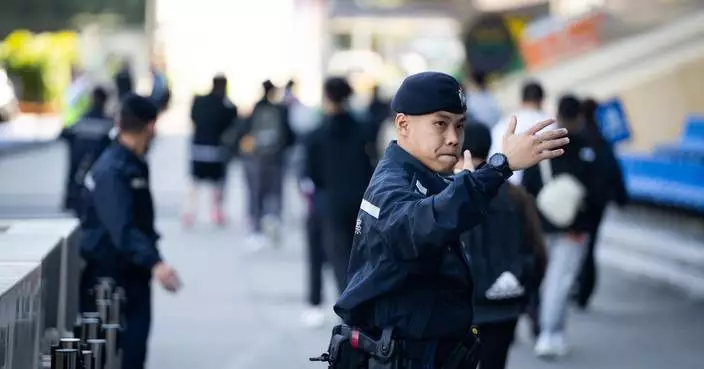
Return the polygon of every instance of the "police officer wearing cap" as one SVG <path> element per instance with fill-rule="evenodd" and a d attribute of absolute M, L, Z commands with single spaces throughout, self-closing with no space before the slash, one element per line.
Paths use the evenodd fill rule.
<path fill-rule="evenodd" d="M 390 105 L 395 112 L 396 140 L 390 144 L 379 163 L 364 195 L 355 225 L 355 236 L 349 264 L 347 287 L 335 305 L 334 310 L 347 324 L 373 336 L 390 327 L 394 328 L 394 337 L 402 344 L 397 356 L 397 368 L 466 368 L 476 365 L 466 356 L 459 362 L 451 355 L 475 341 L 467 339 L 471 336 L 473 282 L 466 249 L 459 241 L 461 234 L 483 221 L 489 204 L 501 185 L 517 170 L 532 166 L 542 160 L 557 157 L 563 153 L 561 147 L 568 142 L 565 129 L 541 132 L 553 120 L 537 123 L 524 134 L 515 134 L 516 120 L 512 120 L 503 139 L 504 152 L 491 157 L 486 165 L 474 171 L 470 152 L 461 153 L 464 131 L 466 100 L 461 84 L 450 75 L 434 72 L 425 72 L 406 77 Z M 453 168 L 463 153 L 464 169 L 453 176 Z"/>
<path fill-rule="evenodd" d="M 157 246 L 159 235 L 154 227 L 154 207 L 149 185 L 149 167 L 145 157 L 155 133 L 155 123 L 158 108 L 144 96 L 129 95 L 122 101 L 117 122 L 119 133 L 114 143 L 108 147 L 91 168 L 84 181 L 84 199 L 85 207 L 81 222 L 82 237 L 80 251 L 86 265 L 81 277 L 81 312 L 95 311 L 95 298 L 90 291 L 100 277 L 110 277 L 125 290 L 125 304 L 122 311 L 124 325 L 120 339 L 123 369 L 143 369 L 146 358 L 147 344 L 151 320 L 151 295 L 150 282 L 153 275 L 168 291 L 174 292 L 181 286 L 176 271 L 163 261 Z"/>

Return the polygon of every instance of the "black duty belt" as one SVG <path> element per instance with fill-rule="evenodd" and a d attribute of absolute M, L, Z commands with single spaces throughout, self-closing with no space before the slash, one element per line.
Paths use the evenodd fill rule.
<path fill-rule="evenodd" d="M 381 365 L 374 365 L 375 368 L 404 368 L 403 362 L 409 359 L 420 359 L 422 354 L 427 349 L 429 342 L 394 339 L 393 334 L 393 328 L 385 328 L 379 339 L 375 339 L 358 329 L 344 325 L 334 327 L 327 352 L 309 361 L 327 362 L 332 369 L 362 368 L 370 368 L 371 366 L 358 365 L 367 359 L 371 362 Z M 479 340 L 477 330 L 473 328 L 471 334 L 463 340 L 452 342 L 452 346 L 448 353 L 441 358 L 441 369 L 477 368 L 478 360 Z M 359 353 L 366 355 L 366 359 L 357 357 Z M 351 355 L 353 363 L 349 363 Z"/>

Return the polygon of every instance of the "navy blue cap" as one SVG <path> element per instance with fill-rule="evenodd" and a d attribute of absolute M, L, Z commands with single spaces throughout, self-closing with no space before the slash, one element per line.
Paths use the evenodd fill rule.
<path fill-rule="evenodd" d="M 457 114 L 462 114 L 466 112 L 466 97 L 463 89 L 460 83 L 453 77 L 447 74 L 438 72 L 421 72 L 407 77 L 402 83 L 391 103 L 391 107 L 394 112 L 410 115 L 423 115 L 441 111 L 445 111 Z"/>
<path fill-rule="evenodd" d="M 127 108 L 132 115 L 142 121 L 147 122 L 153 121 L 157 118 L 158 112 L 157 106 L 148 98 L 135 94 L 128 94 L 122 101 L 123 109 Z"/>

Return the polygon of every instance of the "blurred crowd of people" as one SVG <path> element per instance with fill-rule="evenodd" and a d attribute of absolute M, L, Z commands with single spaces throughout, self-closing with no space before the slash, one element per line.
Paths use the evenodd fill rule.
<path fill-rule="evenodd" d="M 380 157 L 379 142 L 384 125 L 395 115 L 376 87 L 369 105 L 360 113 L 349 106 L 354 90 L 345 78 L 333 77 L 324 80 L 322 109 L 314 114 L 297 100 L 293 79 L 282 90 L 269 80 L 262 82 L 262 96 L 246 117 L 227 96 L 227 78 L 215 75 L 210 93 L 194 97 L 189 115 L 194 127 L 189 150 L 192 185 L 183 208 L 182 225 L 192 227 L 197 214 L 197 195 L 202 184 L 212 188 L 211 221 L 220 226 L 227 222 L 224 204 L 228 165 L 235 156 L 242 163 L 247 187 L 247 211 L 250 232 L 246 245 L 252 250 L 278 246 L 281 240 L 284 177 L 291 162 L 297 171 L 299 189 L 307 204 L 306 222 L 308 274 L 307 305 L 301 319 L 306 326 L 317 327 L 325 324 L 322 290 L 323 265 L 331 266 L 340 294 L 346 288 L 351 247 L 359 224 L 357 216 L 362 198 Z M 519 317 L 528 315 L 536 338 L 535 353 L 541 357 L 563 356 L 567 351 L 566 323 L 569 300 L 586 309 L 596 286 L 595 245 L 603 213 L 610 201 L 625 205 L 627 197 L 620 169 L 610 144 L 601 136 L 596 117 L 597 101 L 566 94 L 559 99 L 555 125 L 549 128 L 568 128 L 570 141 L 564 155 L 513 175 L 508 186 L 493 200 L 487 220 L 466 236 L 475 282 L 475 322 L 480 328 L 485 353 L 481 368 L 504 368 Z M 494 152 L 501 152 L 502 137 L 513 116 L 517 121 L 516 133 L 521 133 L 537 122 L 551 119 L 543 108 L 546 92 L 537 80 L 523 85 L 519 109 L 506 115 L 488 87 L 486 75 L 475 70 L 467 84 L 467 107 L 463 149 L 471 151 L 474 167 L 480 167 Z M 114 138 L 112 119 L 106 110 L 110 90 L 99 86 L 92 91 L 90 107 L 62 135 L 71 145 L 65 207 L 77 212 L 78 193 L 88 170 Z M 150 100 L 163 111 L 168 104 L 169 92 L 167 79 L 157 73 Z M 117 99 L 133 94 L 134 87 L 128 64 L 114 76 Z"/>

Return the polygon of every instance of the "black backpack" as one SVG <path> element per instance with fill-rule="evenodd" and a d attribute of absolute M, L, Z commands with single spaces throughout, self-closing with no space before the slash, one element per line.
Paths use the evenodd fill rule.
<path fill-rule="evenodd" d="M 257 156 L 271 156 L 280 153 L 286 146 L 287 137 L 286 136 L 286 130 L 284 124 L 284 112 L 282 108 L 272 104 L 264 103 L 257 106 L 251 116 L 251 126 L 249 134 L 254 140 L 254 147 L 252 155 Z"/>

